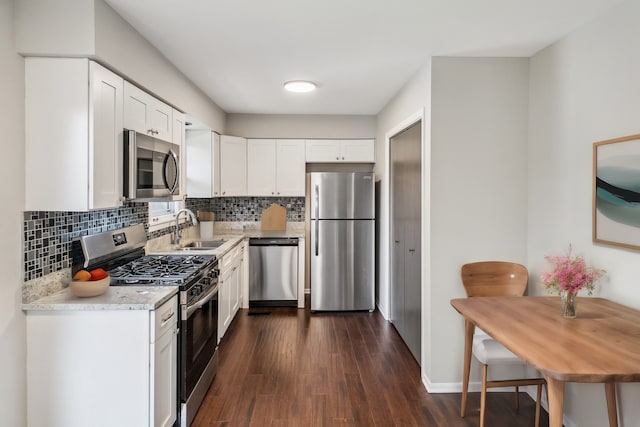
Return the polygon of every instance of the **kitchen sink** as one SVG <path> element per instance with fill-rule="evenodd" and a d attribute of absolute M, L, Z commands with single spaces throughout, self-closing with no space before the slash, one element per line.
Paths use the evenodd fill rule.
<path fill-rule="evenodd" d="M 220 239 L 221 240 L 201 241 L 194 241 L 180 249 L 184 251 L 197 250 L 209 250 L 217 248 L 225 243 L 228 240 Z"/>

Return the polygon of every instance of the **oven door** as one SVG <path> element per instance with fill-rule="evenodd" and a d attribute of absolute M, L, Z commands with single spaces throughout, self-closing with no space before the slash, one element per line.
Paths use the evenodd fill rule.
<path fill-rule="evenodd" d="M 213 360 L 217 344 L 218 302 L 218 288 L 217 283 L 213 290 L 192 306 L 186 307 L 182 310 L 183 315 L 180 334 L 181 343 L 180 374 L 181 372 L 180 396 L 181 402 L 188 402 L 197 386 L 204 389 L 205 394 L 215 373 L 215 366 L 209 365 Z M 206 371 L 212 371 L 205 373 L 211 378 L 202 378 L 208 384 L 197 384 Z"/>
<path fill-rule="evenodd" d="M 125 130 L 124 147 L 124 196 L 129 199 L 163 199 L 179 195 L 179 161 L 180 149 L 178 145 L 167 142 L 133 131 Z"/>

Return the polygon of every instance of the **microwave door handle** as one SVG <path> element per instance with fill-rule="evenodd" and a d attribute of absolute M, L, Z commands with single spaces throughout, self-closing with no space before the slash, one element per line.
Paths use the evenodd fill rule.
<path fill-rule="evenodd" d="M 136 159 L 137 149 L 136 132 L 131 129 L 128 133 L 128 193 L 127 195 L 129 199 L 134 199 L 136 195 L 137 181 L 137 168 Z"/>
<path fill-rule="evenodd" d="M 170 194 L 173 194 L 176 189 L 178 185 L 178 179 L 180 171 L 179 170 L 178 160 L 176 154 L 171 149 L 166 158 L 164 163 L 163 174 L 163 180 L 166 188 L 169 189 Z M 167 173 L 168 163 L 169 165 L 169 160 L 173 161 L 175 168 L 176 172 L 176 176 L 171 186 L 168 181 Z"/>

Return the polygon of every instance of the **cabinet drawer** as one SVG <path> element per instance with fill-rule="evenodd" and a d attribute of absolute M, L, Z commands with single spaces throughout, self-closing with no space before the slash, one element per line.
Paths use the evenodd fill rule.
<path fill-rule="evenodd" d="M 153 326 L 153 330 L 151 340 L 154 341 L 177 324 L 178 310 L 177 296 L 175 296 L 155 310 L 151 312 L 151 321 Z"/>
<path fill-rule="evenodd" d="M 242 251 L 242 244 L 240 243 L 234 247 L 227 252 L 222 258 L 219 263 L 221 272 L 223 272 L 228 268 L 233 265 L 236 261 L 241 255 Z"/>

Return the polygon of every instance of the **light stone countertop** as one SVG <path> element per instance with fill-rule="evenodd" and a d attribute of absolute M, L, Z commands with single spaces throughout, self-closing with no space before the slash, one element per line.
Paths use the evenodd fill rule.
<path fill-rule="evenodd" d="M 190 227 L 183 230 L 181 245 L 183 247 L 195 241 L 206 241 L 225 240 L 226 242 L 216 248 L 193 250 L 182 250 L 179 246 L 172 244 L 170 236 L 166 235 L 160 238 L 149 241 L 145 249 L 147 254 L 169 254 L 214 255 L 219 259 L 241 241 L 245 238 L 281 238 L 285 237 L 303 239 L 305 238 L 304 223 L 288 223 L 286 231 L 262 231 L 259 227 L 259 223 L 249 223 L 244 225 L 236 223 L 216 223 L 216 229 L 212 236 L 208 236 L 204 237 L 200 235 L 199 227 Z"/>
<path fill-rule="evenodd" d="M 177 293 L 179 288 L 175 286 L 109 286 L 106 292 L 100 296 L 80 298 L 73 295 L 68 287 L 60 291 L 30 303 L 21 305 L 24 311 L 48 311 L 73 310 L 77 311 L 88 310 L 155 310 Z"/>

